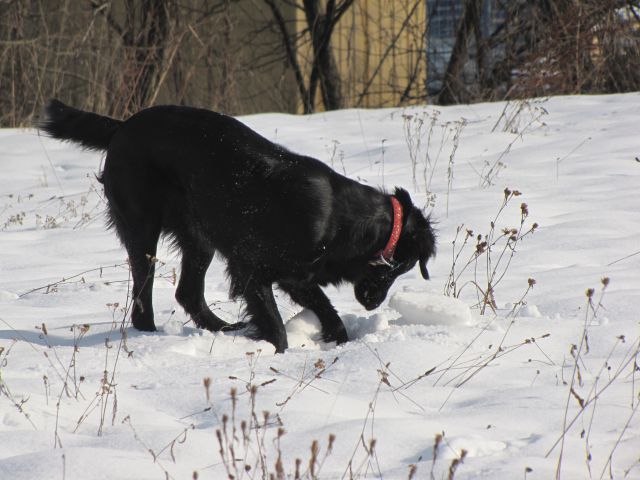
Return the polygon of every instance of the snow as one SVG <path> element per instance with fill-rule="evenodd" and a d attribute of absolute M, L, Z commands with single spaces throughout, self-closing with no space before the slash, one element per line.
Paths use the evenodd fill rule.
<path fill-rule="evenodd" d="M 460 325 L 472 325 L 474 321 L 470 308 L 466 303 L 457 298 L 426 292 L 398 292 L 393 294 L 389 301 L 389 306 L 402 315 L 396 321 L 397 324 L 409 325 L 413 324 L 420 325 L 447 325 L 451 326 Z"/>
<path fill-rule="evenodd" d="M 305 116 L 266 114 L 240 118 L 263 135 L 296 151 L 315 156 L 358 181 L 388 189 L 404 186 L 435 221 L 440 251 L 428 267 L 432 281 L 423 281 L 418 268 L 400 277 L 381 308 L 369 313 L 356 303 L 351 286 L 326 289 L 353 340 L 342 346 L 322 342 L 317 318 L 275 291 L 292 347 L 283 355 L 275 355 L 273 346 L 232 333 L 214 334 L 196 329 L 173 299 L 180 258 L 165 243 L 160 248 L 154 302 L 159 331 L 152 334 L 121 327 L 128 304 L 129 275 L 124 250 L 104 224 L 102 191 L 95 179 L 102 156 L 42 137 L 32 130 L 0 130 L 0 479 L 123 479 L 194 478 L 264 478 L 263 471 L 274 473 L 279 450 L 286 478 L 294 478 L 296 457 L 302 459 L 301 473 L 308 476 L 312 442 L 318 440 L 317 478 L 408 478 L 411 464 L 418 468 L 414 478 L 448 478 L 451 463 L 467 452 L 455 471 L 455 479 L 532 479 L 565 478 L 640 478 L 640 372 L 636 371 L 640 331 L 640 153 L 637 130 L 640 93 L 622 95 L 561 97 L 531 101 L 516 117 L 504 103 L 383 110 L 349 110 Z M 216 314 L 233 323 L 242 315 L 242 305 L 229 301 L 223 261 L 216 258 L 208 273 L 206 296 Z M 522 233 L 535 222 L 540 226 L 516 243 L 513 257 L 502 239 L 495 244 L 489 260 L 485 254 L 473 259 L 477 235 L 514 228 L 520 226 L 522 202 L 529 206 Z M 414 175 L 404 129 L 410 118 L 423 120 L 423 137 Z M 457 299 L 446 295 L 455 256 L 463 248 L 455 264 Z M 497 216 L 506 188 L 520 191 Z M 480 307 L 493 271 L 493 302 Z M 427 148 L 429 125 L 436 109 L 439 113 Z M 225 442 L 234 443 L 235 463 Z M 461 248 L 466 229 L 474 232 Z M 328 456 L 329 435 L 336 435 Z M 462 117 L 467 122 L 455 139 Z M 585 291 L 594 288 L 590 305 Z M 251 427 L 244 437 L 241 422 Z M 221 430 L 222 455 L 216 430 Z"/>

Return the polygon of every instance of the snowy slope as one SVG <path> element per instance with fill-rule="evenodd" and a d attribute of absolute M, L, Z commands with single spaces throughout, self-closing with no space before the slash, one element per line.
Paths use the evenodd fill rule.
<path fill-rule="evenodd" d="M 194 478 L 265 478 L 265 472 L 295 477 L 297 457 L 301 476 L 324 478 L 407 478 L 415 467 L 415 478 L 448 478 L 452 467 L 456 479 L 568 478 L 640 478 L 640 377 L 638 353 L 640 326 L 640 139 L 638 132 L 640 95 L 565 97 L 506 106 L 502 103 L 454 107 L 340 111 L 303 117 L 275 114 L 250 116 L 240 119 L 268 138 L 329 163 L 352 178 L 381 187 L 405 186 L 438 223 L 439 255 L 430 266 L 431 282 L 425 282 L 415 270 L 396 281 L 388 301 L 374 313 L 357 305 L 351 288 L 327 289 L 353 340 L 340 348 L 320 342 L 315 318 L 278 293 L 279 310 L 288 322 L 290 351 L 276 356 L 271 345 L 228 334 L 213 334 L 195 329 L 173 299 L 177 257 L 165 244 L 158 255 L 162 263 L 154 294 L 158 334 L 120 330 L 128 300 L 127 258 L 112 232 L 105 230 L 100 186 L 95 179 L 102 157 L 37 135 L 34 131 L 0 130 L 0 479 L 116 479 Z M 519 226 L 523 201 L 529 210 L 518 237 L 539 223 L 535 231 L 516 241 L 514 257 L 502 238 L 487 252 L 474 259 L 477 234 L 487 234 L 505 196 L 505 187 L 518 191 L 495 221 L 495 232 Z M 224 319 L 236 321 L 243 306 L 228 301 L 223 263 L 216 259 L 207 274 L 207 299 Z M 481 316 L 477 303 L 486 287 L 487 272 L 495 272 L 495 313 L 489 305 Z M 461 249 L 455 268 L 460 298 L 444 297 L 454 256 Z M 410 152 L 421 139 L 414 167 Z M 595 288 L 589 306 L 586 289 Z M 474 232 L 462 248 L 467 229 Z"/>

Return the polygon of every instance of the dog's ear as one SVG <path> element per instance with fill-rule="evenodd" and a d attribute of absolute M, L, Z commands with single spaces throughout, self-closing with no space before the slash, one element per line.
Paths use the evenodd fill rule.
<path fill-rule="evenodd" d="M 436 237 L 430 217 L 425 217 L 424 213 L 414 205 L 408 192 L 400 187 L 396 187 L 393 194 L 401 204 L 405 213 L 403 216 L 403 235 L 402 239 L 407 241 L 405 244 L 419 260 L 420 270 L 424 279 L 429 279 L 429 274 L 427 268 L 427 262 L 436 254 Z"/>
<path fill-rule="evenodd" d="M 409 194 L 404 188 L 396 187 L 393 194 L 398 200 L 402 206 L 405 212 L 409 212 L 414 207 L 413 203 Z"/>

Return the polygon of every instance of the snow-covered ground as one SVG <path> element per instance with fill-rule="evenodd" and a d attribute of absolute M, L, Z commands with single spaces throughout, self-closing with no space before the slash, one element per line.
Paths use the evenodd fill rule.
<path fill-rule="evenodd" d="M 624 95 L 556 98 L 508 106 L 503 103 L 437 108 L 339 111 L 303 117 L 276 114 L 249 116 L 241 119 L 266 137 L 324 161 L 357 180 L 381 187 L 406 186 L 437 223 L 440 253 L 430 265 L 431 281 L 425 283 L 417 269 L 399 278 L 382 308 L 368 313 L 356 303 L 351 287 L 327 290 L 345 322 L 352 341 L 341 347 L 321 343 L 315 317 L 277 294 L 292 346 L 284 355 L 274 355 L 272 345 L 229 334 L 213 334 L 195 329 L 173 299 L 177 256 L 164 245 L 154 295 L 158 334 L 140 333 L 128 327 L 121 333 L 129 286 L 125 252 L 104 225 L 102 191 L 95 178 L 102 156 L 42 137 L 34 131 L 0 130 L 0 479 L 182 479 L 251 478 L 295 478 L 297 457 L 302 478 L 409 478 L 445 478 L 468 479 L 551 479 L 620 478 L 640 478 L 640 371 L 638 355 L 640 328 L 640 93 Z M 236 322 L 243 306 L 228 301 L 222 261 L 216 260 L 207 274 L 207 299 L 224 319 Z M 475 258 L 477 235 L 489 234 L 493 220 L 495 244 Z M 478 309 L 491 272 L 496 308 Z M 520 227 L 523 202 L 529 214 L 507 247 L 501 229 Z M 454 290 L 449 278 L 456 252 L 457 299 L 443 294 Z M 516 191 L 495 221 L 507 188 Z M 409 152 L 418 149 L 414 167 Z M 467 229 L 474 231 L 463 247 Z M 586 289 L 594 289 L 589 305 Z"/>

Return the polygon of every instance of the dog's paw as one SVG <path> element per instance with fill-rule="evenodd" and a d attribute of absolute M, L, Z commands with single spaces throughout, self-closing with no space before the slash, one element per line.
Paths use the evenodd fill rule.
<path fill-rule="evenodd" d="M 327 331 L 323 332 L 323 340 L 327 343 L 336 342 L 337 345 L 343 344 L 349 341 L 346 329 L 343 324 L 331 331 Z"/>

